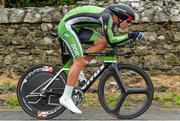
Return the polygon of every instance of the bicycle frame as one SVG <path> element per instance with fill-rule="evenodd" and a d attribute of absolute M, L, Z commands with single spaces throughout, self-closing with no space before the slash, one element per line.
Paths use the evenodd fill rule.
<path fill-rule="evenodd" d="M 119 78 L 120 79 L 118 72 L 117 61 L 117 51 L 115 48 L 112 52 L 108 53 L 84 53 L 84 55 L 89 56 L 100 56 L 101 60 L 105 62 L 95 71 L 95 72 L 83 85 L 81 88 L 81 90 L 85 93 L 91 86 L 96 80 L 106 69 L 112 65 L 112 68 L 115 72 Z M 67 48 L 66 47 L 65 43 L 64 42 L 59 40 L 61 44 L 61 53 L 63 64 L 63 66 L 59 71 L 43 89 L 43 91 L 45 91 L 59 75 L 63 72 L 69 73 L 68 72 L 72 63 L 72 57 Z M 123 87 L 123 84 L 121 84 L 119 85 Z M 120 80 L 119 82 L 121 82 Z"/>

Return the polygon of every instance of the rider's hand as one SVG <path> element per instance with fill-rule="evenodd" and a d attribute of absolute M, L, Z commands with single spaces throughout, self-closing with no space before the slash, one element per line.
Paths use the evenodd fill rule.
<path fill-rule="evenodd" d="M 139 41 L 142 39 L 142 33 L 140 32 L 135 32 L 134 36 L 134 40 Z"/>

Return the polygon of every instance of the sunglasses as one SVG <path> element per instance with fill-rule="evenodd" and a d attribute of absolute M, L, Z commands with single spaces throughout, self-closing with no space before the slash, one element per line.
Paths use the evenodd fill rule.
<path fill-rule="evenodd" d="M 127 20 L 126 19 L 127 23 L 132 23 L 132 20 L 128 19 Z"/>
<path fill-rule="evenodd" d="M 125 21 L 128 23 L 133 23 L 132 20 L 129 19 L 125 20 L 120 20 L 119 18 L 119 24 Z"/>
<path fill-rule="evenodd" d="M 129 24 L 133 23 L 131 22 L 133 21 L 129 19 L 125 20 L 120 20 L 119 18 L 119 22 L 118 27 L 122 22 L 126 22 L 125 21 Z"/>

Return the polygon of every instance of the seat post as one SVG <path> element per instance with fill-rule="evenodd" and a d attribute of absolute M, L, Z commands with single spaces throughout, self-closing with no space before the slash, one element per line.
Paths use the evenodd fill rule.
<path fill-rule="evenodd" d="M 63 41 L 62 39 L 61 41 L 58 42 L 60 42 L 61 52 L 63 55 L 66 51 L 65 45 L 66 46 L 64 42 Z"/>
<path fill-rule="evenodd" d="M 66 64 L 72 57 L 67 47 L 67 46 L 63 40 L 60 40 L 61 54 L 63 64 Z"/>

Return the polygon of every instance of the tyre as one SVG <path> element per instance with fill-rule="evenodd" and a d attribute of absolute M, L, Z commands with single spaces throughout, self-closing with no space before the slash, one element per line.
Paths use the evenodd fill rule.
<path fill-rule="evenodd" d="M 60 69 L 60 68 L 50 65 L 44 64 L 40 64 L 32 67 L 25 71 L 21 77 L 18 83 L 17 90 L 17 97 L 21 106 L 23 110 L 31 116 L 38 119 L 50 119 L 55 117 L 61 114 L 65 109 L 65 107 L 61 106 L 59 103 L 59 99 L 63 93 L 66 81 L 66 75 L 63 73 L 61 73 L 47 89 L 42 94 L 42 90 L 53 77 L 57 74 Z"/>
<path fill-rule="evenodd" d="M 117 75 L 112 69 L 107 70 L 104 74 L 103 74 L 98 87 L 98 94 L 100 103 L 106 112 L 113 116 L 114 117 L 121 119 L 132 119 L 137 117 L 144 113 L 149 107 L 151 104 L 153 99 L 153 95 L 154 91 L 152 82 L 150 78 L 144 70 L 134 65 L 126 64 L 118 64 L 119 74 L 118 73 L 119 77 Z"/>

